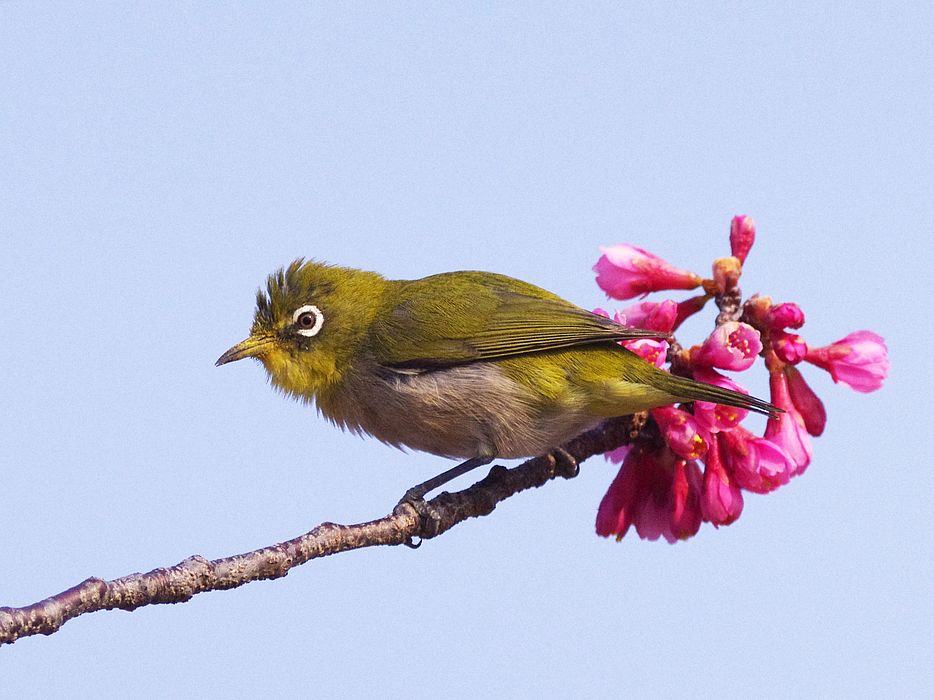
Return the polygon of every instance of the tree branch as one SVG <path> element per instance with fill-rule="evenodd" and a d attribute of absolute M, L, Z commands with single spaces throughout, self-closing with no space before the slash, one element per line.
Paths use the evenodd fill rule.
<path fill-rule="evenodd" d="M 532 459 L 512 469 L 494 466 L 486 477 L 465 490 L 453 493 L 443 492 L 429 501 L 421 516 L 411 504 L 401 502 L 391 514 L 373 521 L 351 525 L 325 523 L 294 539 L 250 552 L 211 561 L 195 554 L 174 566 L 156 569 L 144 574 L 132 574 L 110 581 L 92 578 L 47 599 L 21 608 L 0 607 L 0 645 L 11 643 L 23 636 L 54 633 L 66 622 L 80 615 L 101 610 L 118 609 L 130 611 L 145 605 L 186 602 L 199 593 L 238 587 L 252 581 L 283 577 L 292 568 L 313 559 L 345 551 L 380 545 L 410 544 L 414 538 L 429 539 L 438 536 L 466 519 L 490 514 L 498 503 L 522 491 L 543 485 L 556 477 L 573 478 L 577 473 L 576 463 L 634 440 L 646 425 L 647 413 L 610 420 L 564 445 L 563 449 L 574 461 L 548 455 Z"/>

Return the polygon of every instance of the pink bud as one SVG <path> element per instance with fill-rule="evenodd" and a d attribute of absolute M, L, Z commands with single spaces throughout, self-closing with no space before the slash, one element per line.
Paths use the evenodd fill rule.
<path fill-rule="evenodd" d="M 694 417 L 702 428 L 713 433 L 732 430 L 748 415 L 748 410 L 704 401 L 694 401 Z M 694 369 L 693 375 L 696 380 L 702 382 L 748 394 L 748 391 L 738 384 L 730 379 L 709 368 L 698 367 Z"/>
<path fill-rule="evenodd" d="M 742 268 L 740 260 L 735 257 L 725 257 L 717 259 L 713 262 L 713 278 L 719 293 L 724 294 L 729 292 L 736 288 L 741 274 Z"/>
<path fill-rule="evenodd" d="M 672 487 L 673 505 L 670 520 L 670 528 L 674 537 L 683 541 L 695 535 L 699 529 L 702 519 L 702 514 L 700 504 L 700 495 L 702 487 L 700 470 L 696 462 L 682 460 L 675 462 Z"/>
<path fill-rule="evenodd" d="M 747 324 L 739 322 L 731 321 L 718 326 L 702 345 L 691 352 L 691 361 L 697 365 L 732 370 L 745 370 L 751 366 L 762 348 L 759 332 Z"/>
<path fill-rule="evenodd" d="M 651 414 L 658 424 L 663 436 L 673 452 L 684 459 L 692 460 L 701 457 L 707 450 L 707 443 L 694 417 L 687 412 L 671 406 L 652 409 Z"/>
<path fill-rule="evenodd" d="M 788 328 L 797 329 L 803 325 L 805 320 L 803 312 L 798 305 L 790 302 L 786 302 L 778 305 L 773 306 L 766 312 L 764 320 L 771 328 L 780 329 Z"/>
<path fill-rule="evenodd" d="M 755 240 L 755 223 L 751 216 L 738 215 L 733 217 L 731 224 L 730 237 L 731 251 L 732 255 L 738 259 L 743 264 Z"/>
<path fill-rule="evenodd" d="M 766 426 L 764 437 L 783 449 L 794 463 L 795 467 L 792 471 L 792 476 L 803 473 L 809 464 L 812 453 L 811 443 L 802 418 L 791 400 L 786 377 L 783 371 L 772 371 L 770 375 L 771 403 L 786 411 L 775 418 L 770 419 Z"/>
<path fill-rule="evenodd" d="M 805 341 L 798 334 L 791 334 L 781 330 L 773 330 L 770 334 L 772 345 L 776 355 L 783 361 L 789 364 L 796 364 L 805 359 L 808 351 L 808 347 Z"/>
<path fill-rule="evenodd" d="M 678 303 L 676 317 L 672 325 L 672 331 L 676 329 L 690 316 L 702 310 L 711 297 L 706 294 L 702 294 L 687 299 Z"/>
<path fill-rule="evenodd" d="M 811 436 L 818 436 L 822 434 L 826 423 L 826 411 L 822 402 L 807 383 L 799 370 L 792 366 L 786 366 L 783 370 L 786 376 L 791 400 L 803 419 L 805 427 Z"/>
<path fill-rule="evenodd" d="M 722 525 L 729 525 L 739 517 L 743 508 L 743 499 L 741 491 L 731 478 L 725 468 L 720 456 L 719 439 L 715 438 L 710 443 L 705 460 L 705 467 L 703 481 L 703 492 L 701 500 L 701 507 L 704 519 L 718 527 Z"/>
<path fill-rule="evenodd" d="M 668 333 L 672 331 L 678 310 L 678 304 L 672 300 L 667 300 L 660 302 L 640 302 L 627 307 L 617 313 L 614 320 L 624 326 L 653 330 Z"/>
<path fill-rule="evenodd" d="M 666 361 L 669 347 L 669 343 L 663 340 L 643 339 L 638 339 L 621 342 L 623 346 L 652 364 L 659 368 L 663 367 Z"/>
<path fill-rule="evenodd" d="M 701 284 L 701 278 L 693 273 L 673 266 L 663 259 L 640 248 L 626 244 L 621 244 L 601 249 L 603 253 L 594 267 L 597 274 L 597 283 L 611 298 L 626 299 L 665 289 L 693 289 Z"/>
<path fill-rule="evenodd" d="M 880 388 L 890 369 L 890 363 L 887 356 L 887 348 L 882 337 L 870 331 L 863 330 L 855 332 L 827 346 L 809 349 L 806 357 L 807 361 L 829 372 L 835 382 L 841 381 L 857 391 L 867 393 Z"/>

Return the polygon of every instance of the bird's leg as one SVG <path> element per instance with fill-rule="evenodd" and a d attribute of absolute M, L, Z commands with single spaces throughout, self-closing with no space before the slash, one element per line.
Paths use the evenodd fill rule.
<path fill-rule="evenodd" d="M 424 500 L 426 495 L 432 491 L 460 476 L 478 467 L 488 464 L 493 461 L 493 457 L 474 457 L 430 479 L 407 490 L 397 507 L 407 504 L 414 508 L 423 522 L 422 526 L 430 532 L 435 529 L 440 521 L 440 514 Z M 421 543 L 421 538 L 416 544 L 410 536 L 403 544 L 414 549 L 419 547 Z M 431 523 L 430 527 L 427 523 Z"/>
<path fill-rule="evenodd" d="M 474 469 L 490 463 L 495 458 L 482 456 L 469 459 L 458 465 L 430 479 L 407 490 L 400 503 L 409 503 L 416 504 L 423 501 L 425 496 L 430 492 L 467 473 Z"/>

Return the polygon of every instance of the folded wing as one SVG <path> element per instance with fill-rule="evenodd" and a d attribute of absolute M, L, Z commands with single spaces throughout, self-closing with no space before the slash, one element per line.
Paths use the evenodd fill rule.
<path fill-rule="evenodd" d="M 538 287 L 506 276 L 476 272 L 441 273 L 421 280 L 399 282 L 393 305 L 372 328 L 372 346 L 379 363 L 394 369 L 423 370 L 589 344 L 640 338 L 664 338 L 667 334 L 622 326 L 606 318 L 580 308 Z"/>

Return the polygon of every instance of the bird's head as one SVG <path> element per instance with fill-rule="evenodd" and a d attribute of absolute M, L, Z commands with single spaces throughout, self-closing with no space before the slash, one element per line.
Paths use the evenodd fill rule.
<path fill-rule="evenodd" d="M 250 336 L 226 351 L 216 362 L 217 366 L 252 356 L 262 362 L 273 385 L 290 395 L 309 401 L 323 387 L 339 382 L 350 365 L 380 305 L 386 282 L 382 277 L 374 273 L 298 259 L 268 276 L 266 289 L 257 291 L 256 308 Z"/>

